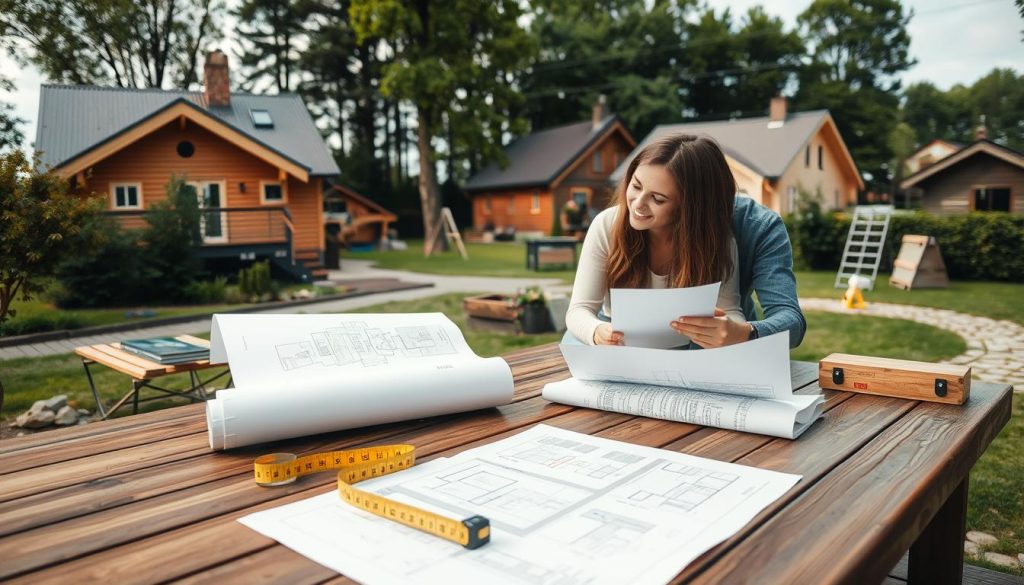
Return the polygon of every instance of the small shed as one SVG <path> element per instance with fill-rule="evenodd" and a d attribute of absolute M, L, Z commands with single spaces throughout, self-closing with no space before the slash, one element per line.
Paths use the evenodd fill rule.
<path fill-rule="evenodd" d="M 337 232 L 337 237 L 343 245 L 383 241 L 387 240 L 389 225 L 397 221 L 397 215 L 365 196 L 341 184 L 331 183 L 324 196 L 325 204 L 325 227 L 329 233 Z"/>

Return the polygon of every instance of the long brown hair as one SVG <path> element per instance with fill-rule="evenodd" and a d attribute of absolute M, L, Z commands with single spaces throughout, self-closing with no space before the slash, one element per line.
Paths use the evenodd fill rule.
<path fill-rule="evenodd" d="M 640 288 L 649 286 L 650 247 L 648 230 L 634 230 L 630 225 L 626 192 L 637 167 L 643 164 L 663 166 L 674 179 L 680 198 L 675 207 L 674 225 L 679 226 L 673 233 L 672 258 L 669 287 L 682 287 L 704 285 L 726 279 L 734 268 L 731 254 L 732 216 L 736 187 L 732 173 L 719 146 L 710 138 L 680 133 L 661 138 L 646 146 L 631 162 L 616 192 L 618 213 L 610 238 L 610 250 L 607 267 L 607 280 L 609 288 Z"/>

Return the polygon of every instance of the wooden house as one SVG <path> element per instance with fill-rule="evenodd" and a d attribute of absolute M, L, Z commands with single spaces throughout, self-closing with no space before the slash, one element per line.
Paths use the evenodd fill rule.
<path fill-rule="evenodd" d="M 325 212 L 327 226 L 337 225 L 337 237 L 343 243 L 358 243 L 381 242 L 387 240 L 389 225 L 397 221 L 397 215 L 365 196 L 343 185 L 335 183 L 330 185 L 325 195 L 325 203 L 329 212 Z"/>
<path fill-rule="evenodd" d="M 721 146 L 736 181 L 738 194 L 748 196 L 780 214 L 787 214 L 795 209 L 801 191 L 818 197 L 823 210 L 840 209 L 857 203 L 857 192 L 865 187 L 854 161 L 829 112 L 824 110 L 788 114 L 785 97 L 772 98 L 768 116 L 721 121 L 684 123 L 657 126 L 610 176 L 612 183 L 620 182 L 634 154 L 654 140 L 669 134 L 681 132 L 709 136 Z"/>
<path fill-rule="evenodd" d="M 217 50 L 206 57 L 203 92 L 62 85 L 43 85 L 41 93 L 36 146 L 44 163 L 69 180 L 80 193 L 97 193 L 106 196 L 106 210 L 128 228 L 144 227 L 146 210 L 166 197 L 166 187 L 172 176 L 181 177 L 195 189 L 201 209 L 203 243 L 198 252 L 210 266 L 231 269 L 253 260 L 270 259 L 278 271 L 303 281 L 311 280 L 324 251 L 323 185 L 326 179 L 339 175 L 339 169 L 299 95 L 268 96 L 229 92 L 228 58 Z"/>
<path fill-rule="evenodd" d="M 935 139 L 912 154 L 904 161 L 905 170 L 907 175 L 913 174 L 934 163 L 960 150 L 963 146 L 962 144 L 945 140 Z"/>
<path fill-rule="evenodd" d="M 961 214 L 973 211 L 998 211 L 1020 213 L 1024 211 L 1024 153 L 988 140 L 982 131 L 980 138 L 959 150 L 905 178 L 900 184 L 900 188 L 913 193 L 912 198 L 920 201 L 925 211 L 941 215 Z"/>
<path fill-rule="evenodd" d="M 477 231 L 489 227 L 499 230 L 513 228 L 517 231 L 550 234 L 556 217 L 560 218 L 563 207 L 571 198 L 583 212 L 583 223 L 605 207 L 608 197 L 607 178 L 637 143 L 616 115 L 605 115 L 603 100 L 594 105 L 591 120 L 538 131 L 515 140 L 505 150 L 507 165 L 503 168 L 494 162 L 471 177 L 464 188 L 472 200 L 473 226 Z"/>

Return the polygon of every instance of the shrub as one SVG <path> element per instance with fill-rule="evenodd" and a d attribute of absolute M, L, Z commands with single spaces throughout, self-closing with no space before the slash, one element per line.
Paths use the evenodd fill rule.
<path fill-rule="evenodd" d="M 69 329 L 77 329 L 85 326 L 83 321 L 77 314 L 64 312 L 50 312 L 36 314 L 25 317 L 15 317 L 0 326 L 0 335 L 10 336 Z"/>
<path fill-rule="evenodd" d="M 139 304 L 144 283 L 153 277 L 138 243 L 139 232 L 122 230 L 114 219 L 108 216 L 97 215 L 83 227 L 83 237 L 94 238 L 99 242 L 96 246 L 83 248 L 80 252 L 65 259 L 57 269 L 57 277 L 61 286 L 54 294 L 54 300 L 60 308 L 91 308 L 109 306 L 125 306 Z"/>
<path fill-rule="evenodd" d="M 211 304 L 220 303 L 224 301 L 227 295 L 227 280 L 223 277 L 218 277 L 208 281 L 196 281 L 191 283 L 185 287 L 184 294 L 186 298 L 190 303 L 203 304 Z"/>
<path fill-rule="evenodd" d="M 817 270 L 838 268 L 850 223 L 849 217 L 837 211 L 826 213 L 822 212 L 819 193 L 817 197 L 801 191 L 795 212 L 785 217 L 784 221 L 789 232 L 794 254 L 794 264 L 796 268 Z"/>
<path fill-rule="evenodd" d="M 269 261 L 263 261 L 252 264 L 249 268 L 240 270 L 239 275 L 239 288 L 244 295 L 252 302 L 257 302 L 273 296 L 274 286 L 271 277 Z"/>
<path fill-rule="evenodd" d="M 201 263 L 195 252 L 195 246 L 201 244 L 200 215 L 197 196 L 194 188 L 186 184 L 182 178 L 173 176 L 166 188 L 167 199 L 153 204 L 145 215 L 150 226 L 142 232 L 142 240 L 145 251 L 145 261 L 153 276 L 145 284 L 144 292 L 148 299 L 175 302 L 187 301 L 187 287 L 200 277 Z"/>

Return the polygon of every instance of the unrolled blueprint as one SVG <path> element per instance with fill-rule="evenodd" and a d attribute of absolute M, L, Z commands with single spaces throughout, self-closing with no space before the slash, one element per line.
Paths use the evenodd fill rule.
<path fill-rule="evenodd" d="M 359 485 L 366 489 L 459 519 L 478 514 L 490 518 L 492 529 L 491 543 L 473 551 L 343 504 L 335 491 L 241 518 L 240 522 L 319 563 L 365 584 L 503 583 L 533 585 L 661 584 L 670 580 L 699 555 L 732 535 L 800 480 L 795 476 L 599 438 L 541 425 L 509 438 Z"/>
<path fill-rule="evenodd" d="M 721 282 L 708 285 L 684 288 L 656 289 L 611 289 L 610 296 L 612 311 L 612 327 L 624 335 L 625 345 L 635 347 L 660 348 L 664 349 L 688 344 L 690 339 L 677 333 L 668 324 L 682 316 L 713 316 Z"/>
<path fill-rule="evenodd" d="M 762 399 L 651 385 L 586 381 L 571 379 L 547 384 L 543 391 L 543 397 L 554 402 L 615 412 L 768 435 L 791 439 L 798 437 L 821 415 L 824 402 L 823 395 L 793 395 L 786 399 Z"/>
<path fill-rule="evenodd" d="M 421 314 L 215 315 L 211 338 L 211 362 L 228 362 L 236 388 L 217 391 L 216 399 L 207 402 L 207 419 L 211 449 L 225 449 L 285 438 L 497 406 L 512 401 L 513 383 L 510 367 L 500 358 L 480 358 L 469 348 L 457 326 L 441 313 Z"/>

